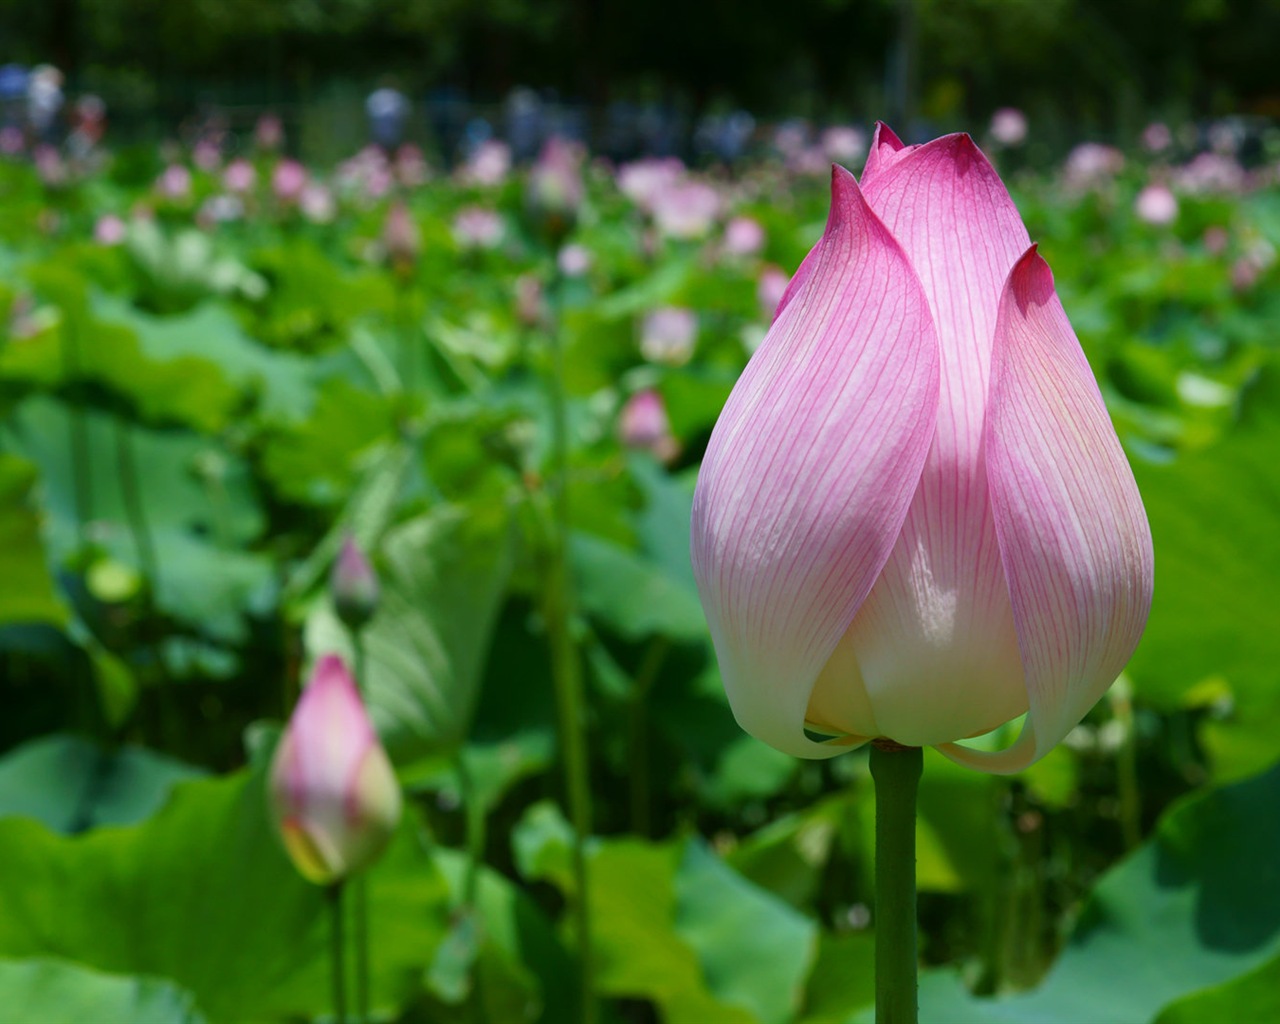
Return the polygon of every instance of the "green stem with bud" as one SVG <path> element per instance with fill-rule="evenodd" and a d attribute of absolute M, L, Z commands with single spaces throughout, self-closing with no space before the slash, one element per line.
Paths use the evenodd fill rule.
<path fill-rule="evenodd" d="M 872 742 L 870 766 L 875 792 L 875 933 L 876 953 L 875 958 L 876 1024 L 916 1024 L 918 1017 L 917 972 L 917 936 L 915 828 L 917 793 L 924 758 L 919 747 L 905 747 L 883 738 Z"/>
<path fill-rule="evenodd" d="M 346 1024 L 345 970 L 344 902 L 343 897 L 345 883 L 342 879 L 331 884 L 326 891 L 331 913 L 331 971 L 334 1017 L 335 1024 Z"/>

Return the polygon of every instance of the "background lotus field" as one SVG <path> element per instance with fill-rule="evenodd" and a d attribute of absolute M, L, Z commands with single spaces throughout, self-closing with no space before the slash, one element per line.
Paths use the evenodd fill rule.
<path fill-rule="evenodd" d="M 330 1018 L 325 897 L 291 868 L 265 811 L 264 767 L 314 659 L 350 647 L 329 595 L 330 566 L 348 534 L 369 553 L 383 585 L 360 681 L 406 794 L 406 814 L 389 851 L 369 873 L 374 1000 L 379 1020 L 562 1022 L 576 1017 L 575 885 L 548 630 L 547 512 L 557 477 L 551 395 L 561 352 L 567 415 L 572 630 L 585 684 L 592 820 L 589 905 L 603 1021 L 828 1024 L 869 1019 L 872 992 L 871 789 L 865 750 L 826 762 L 797 762 L 744 735 L 730 716 L 692 579 L 687 545 L 692 484 L 712 425 L 794 268 L 822 231 L 830 156 L 859 163 L 856 131 L 807 140 L 793 132 L 727 171 L 653 161 L 621 170 L 570 147 L 557 154 L 585 182 L 580 204 L 491 144 L 447 173 L 409 148 L 389 159 L 370 149 L 335 167 L 301 165 L 246 142 L 242 156 L 124 148 L 95 168 L 51 156 L 0 161 L 0 751 L 0 1017 L 14 1021 L 285 1022 Z M 970 773 L 927 751 L 918 827 L 923 1019 L 941 1022 L 1242 1022 L 1280 1019 L 1280 364 L 1280 162 L 1266 133 L 1248 160 L 1237 159 L 1228 124 L 1207 144 L 1192 131 L 1118 150 L 1079 147 L 1062 164 L 1028 168 L 1019 151 L 988 145 L 1050 266 L 1136 471 L 1155 535 L 1158 583 L 1149 629 L 1126 675 L 1061 747 L 1012 779 Z"/>

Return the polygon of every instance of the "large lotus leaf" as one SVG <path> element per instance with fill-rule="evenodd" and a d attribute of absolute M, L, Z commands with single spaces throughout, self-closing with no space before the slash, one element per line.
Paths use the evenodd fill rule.
<path fill-rule="evenodd" d="M 173 371 L 161 376 L 164 367 L 181 367 L 183 372 L 213 377 L 209 385 L 227 393 L 227 413 L 236 411 L 230 403 L 243 403 L 246 396 L 254 397 L 263 417 L 270 420 L 292 420 L 304 416 L 311 407 L 313 367 L 306 359 L 291 353 L 274 351 L 257 343 L 245 333 L 227 307 L 207 302 L 184 314 L 161 317 L 140 311 L 114 296 L 96 296 L 91 307 L 99 321 L 130 329 L 152 381 L 133 381 L 125 371 L 137 372 L 137 367 L 114 366 L 103 358 L 100 371 L 119 388 L 135 395 L 144 409 L 151 403 L 176 404 L 176 399 L 161 392 L 161 386 L 174 386 L 181 374 Z M 180 395 L 184 402 L 199 401 L 200 395 Z"/>
<path fill-rule="evenodd" d="M 124 825 L 141 821 L 159 809 L 177 783 L 203 775 L 202 770 L 140 747 L 126 747 L 109 752 L 82 738 L 68 735 L 55 735 L 32 740 L 0 758 L 0 817 L 23 816 L 34 818 L 56 832 L 71 833 L 101 825 Z"/>
<path fill-rule="evenodd" d="M 570 538 L 569 551 L 571 563 L 578 586 L 578 600 L 583 610 L 626 639 L 640 640 L 659 634 L 676 640 L 700 641 L 706 638 L 705 620 L 696 592 L 683 581 L 675 579 L 660 566 L 638 553 L 613 542 L 579 532 Z"/>
<path fill-rule="evenodd" d="M 4 583 L 0 590 L 0 625 L 15 623 L 44 623 L 62 626 L 67 620 L 67 611 L 55 590 L 39 535 L 40 528 L 35 509 L 28 503 L 36 473 L 33 465 L 12 455 L 0 454 L 0 562 L 4 567 Z"/>
<path fill-rule="evenodd" d="M 1236 778 L 1258 770 L 1274 759 L 1280 722 L 1280 629 L 1276 628 L 1276 582 L 1280 575 L 1280 463 L 1280 371 L 1269 367 L 1248 392 L 1239 424 L 1220 443 L 1203 452 L 1185 455 L 1166 465 L 1135 464 L 1135 470 L 1151 522 L 1157 561 L 1157 581 L 1149 626 L 1129 669 L 1139 696 L 1172 708 L 1219 695 L 1230 695 L 1231 706 L 1226 718 L 1209 724 L 1205 734 L 1220 778 Z"/>
<path fill-rule="evenodd" d="M 1159 1015 L 1154 1024 L 1221 1024 L 1225 1022 L 1267 1022 L 1280 1020 L 1280 956 L 1269 961 L 1261 967 L 1233 981 L 1209 988 L 1174 1002 Z"/>
<path fill-rule="evenodd" d="M 362 632 L 364 676 L 362 681 L 374 719 L 391 756 L 402 763 L 452 749 L 466 737 L 474 713 L 489 641 L 511 569 L 514 537 L 505 507 L 441 506 L 392 530 L 380 546 L 378 564 L 382 592 L 375 617 Z M 327 600 L 318 603 L 307 621 L 306 644 L 312 657 L 336 650 L 356 662 L 349 637 Z"/>
<path fill-rule="evenodd" d="M 241 546 L 257 537 L 264 521 L 253 495 L 246 468 L 213 442 L 190 434 L 151 431 L 90 410 L 77 414 L 53 400 L 39 395 L 24 402 L 12 417 L 11 444 L 40 467 L 47 540 L 53 560 L 64 561 L 79 545 L 74 451 L 78 437 L 84 438 L 84 488 L 92 539 L 118 561 L 144 569 L 130 525 L 125 482 L 136 475 L 138 505 L 157 555 L 159 578 L 151 581 L 156 605 L 162 611 L 219 639 L 236 640 L 245 634 L 244 612 L 264 607 L 274 581 L 270 562 L 265 557 L 243 551 Z"/>
<path fill-rule="evenodd" d="M 190 991 L 211 1021 L 277 1020 L 329 1011 L 327 902 L 322 890 L 303 881 L 286 858 L 268 820 L 262 772 L 243 771 L 228 777 L 184 783 L 160 812 L 135 827 L 96 829 L 74 837 L 59 836 L 31 819 L 0 819 L 0 957 L 64 957 L 106 972 L 166 977 Z M 374 1003 L 394 1009 L 414 994 L 416 978 L 429 962 L 444 932 L 449 901 L 447 887 L 421 844 L 410 815 L 384 858 L 369 873 Z"/>
<path fill-rule="evenodd" d="M 1274 852 L 1280 848 L 1280 769 L 1279 765 L 1260 776 L 1183 802 L 1164 816 L 1153 839 L 1104 877 L 1095 889 L 1060 960 L 1041 987 L 1028 994 L 995 1000 L 974 999 L 949 972 L 928 975 L 921 987 L 921 1021 L 954 1024 L 1055 1024 L 1064 1021 L 1087 1021 L 1091 1024 L 1141 1024 L 1155 1020 L 1165 1005 L 1200 990 L 1215 987 L 1261 967 L 1280 955 L 1280 869 Z M 1228 1015 L 1231 1020 L 1262 1019 Z"/>
<path fill-rule="evenodd" d="M 99 1024 L 204 1024 L 205 1019 L 197 1009 L 191 995 L 165 979 L 107 974 L 75 964 L 52 959 L 35 958 L 23 960 L 0 960 L 0 1002 L 5 1020 L 19 1024 L 64 1024 L 93 1021 Z"/>

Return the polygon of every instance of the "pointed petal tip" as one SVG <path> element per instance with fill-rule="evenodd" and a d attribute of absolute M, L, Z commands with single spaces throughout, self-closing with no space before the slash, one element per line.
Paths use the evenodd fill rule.
<path fill-rule="evenodd" d="M 887 146 L 896 152 L 904 149 L 905 145 L 898 135 L 883 121 L 878 120 L 875 125 L 871 147 L 872 152 L 876 150 L 881 146 Z"/>
<path fill-rule="evenodd" d="M 1043 306 L 1056 295 L 1053 273 L 1047 262 L 1038 252 L 1038 243 L 1032 243 L 1011 270 L 1008 287 L 1021 312 L 1025 314 L 1030 308 Z"/>

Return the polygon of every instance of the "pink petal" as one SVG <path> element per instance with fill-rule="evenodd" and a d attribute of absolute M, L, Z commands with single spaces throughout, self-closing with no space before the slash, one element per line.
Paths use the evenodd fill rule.
<path fill-rule="evenodd" d="M 820 250 L 827 236 L 826 232 L 806 255 L 788 283 L 777 305 L 771 324 L 775 323 L 785 309 L 807 281 L 820 256 Z M 838 165 L 833 165 L 833 170 Z"/>
<path fill-rule="evenodd" d="M 1043 755 L 1074 727 L 1120 673 L 1138 642 L 1149 614 L 1153 583 L 1153 544 L 1141 497 L 1090 368 L 1055 293 L 1051 270 L 1032 246 L 1014 268 L 1004 290 L 997 329 L 986 439 L 990 490 L 1001 557 L 1006 570 L 1031 708 L 1021 739 L 1007 751 L 991 755 L 956 746 L 942 750 L 953 759 L 996 772 L 1015 772 Z"/>
<path fill-rule="evenodd" d="M 933 433 L 938 391 L 937 346 L 924 294 L 902 250 L 866 204 L 851 174 L 835 167 L 830 219 L 806 280 L 776 321 L 737 383 L 714 430 L 699 476 L 693 507 L 692 554 L 694 569 L 732 708 L 743 728 L 784 752 L 822 758 L 846 749 L 811 742 L 802 732 L 813 684 L 871 587 L 899 532 Z"/>
<path fill-rule="evenodd" d="M 864 192 L 873 179 L 884 172 L 902 156 L 919 147 L 907 147 L 895 133 L 884 123 L 877 121 L 863 170 L 862 185 Z"/>
<path fill-rule="evenodd" d="M 875 587 L 842 644 L 855 652 L 878 730 L 901 743 L 919 745 L 942 743 L 986 731 L 1025 711 L 1027 698 L 1012 612 L 991 511 L 982 443 L 991 355 L 1001 294 L 1007 274 L 1030 241 L 1019 215 L 996 172 L 967 135 L 953 135 L 907 150 L 884 128 L 877 133 L 877 158 L 865 175 L 867 201 L 899 240 L 918 273 L 932 311 L 942 358 L 937 432 L 900 538 Z"/>

